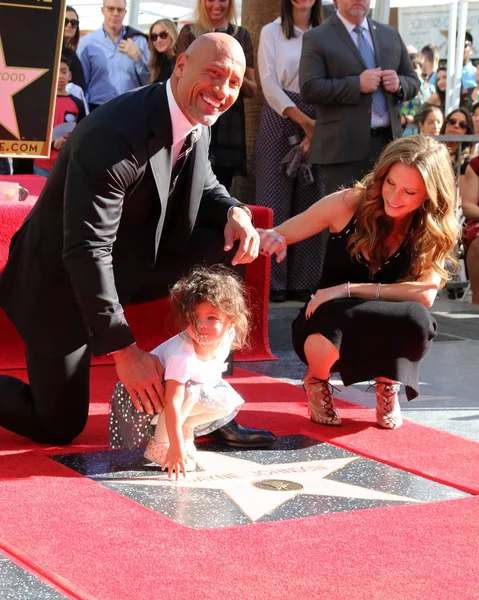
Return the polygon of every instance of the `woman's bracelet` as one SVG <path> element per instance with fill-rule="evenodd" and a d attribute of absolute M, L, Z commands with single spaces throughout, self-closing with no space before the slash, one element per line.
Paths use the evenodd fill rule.
<path fill-rule="evenodd" d="M 376 295 L 376 300 L 379 300 L 380 298 L 381 283 L 379 283 L 377 284 Z"/>
<path fill-rule="evenodd" d="M 350 298 L 351 298 L 351 292 L 350 285 L 350 281 L 348 281 L 347 284 L 347 297 Z"/>

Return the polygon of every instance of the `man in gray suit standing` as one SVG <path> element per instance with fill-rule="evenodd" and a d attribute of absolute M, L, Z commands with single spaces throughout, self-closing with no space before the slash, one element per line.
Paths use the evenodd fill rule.
<path fill-rule="evenodd" d="M 304 34 L 299 74 L 301 93 L 306 102 L 317 106 L 315 128 L 310 151 L 310 162 L 321 165 L 327 194 L 334 192 L 341 186 L 350 186 L 365 175 L 388 142 L 402 134 L 400 115 L 400 102 L 414 98 L 419 90 L 420 83 L 414 72 L 405 45 L 396 29 L 367 18 L 371 0 L 337 0 L 337 11 L 322 25 L 309 31 Z"/>

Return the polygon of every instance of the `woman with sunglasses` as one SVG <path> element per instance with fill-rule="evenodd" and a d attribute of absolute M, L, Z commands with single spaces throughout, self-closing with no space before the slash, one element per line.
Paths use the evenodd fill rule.
<path fill-rule="evenodd" d="M 150 57 L 149 66 L 151 73 L 150 83 L 154 83 L 166 81 L 170 76 L 174 67 L 176 45 L 178 38 L 178 31 L 176 25 L 170 19 L 164 18 L 156 21 L 151 25 L 149 33 L 149 41 Z"/>
<path fill-rule="evenodd" d="M 72 83 L 81 87 L 84 92 L 86 88 L 84 73 L 80 60 L 76 53 L 80 37 L 79 22 L 78 14 L 74 8 L 70 6 L 66 7 L 62 55 L 66 57 L 69 60 L 72 77 L 71 81 Z"/>
<path fill-rule="evenodd" d="M 460 107 L 450 112 L 447 116 L 443 125 L 440 133 L 444 135 L 474 135 L 474 127 L 470 113 L 466 108 Z M 444 142 L 451 156 L 455 173 L 457 173 L 458 163 L 460 166 L 460 178 L 459 183 L 460 197 L 462 197 L 462 189 L 465 172 L 471 158 L 472 154 L 471 148 L 472 144 L 467 142 L 462 142 L 461 152 L 459 154 L 460 142 Z"/>
<path fill-rule="evenodd" d="M 219 181 L 229 192 L 234 175 L 247 175 L 245 117 L 244 98 L 249 98 L 255 95 L 257 88 L 255 80 L 252 43 L 248 30 L 236 24 L 237 20 L 235 0 L 196 0 L 194 23 L 186 25 L 181 29 L 178 40 L 176 54 L 177 56 L 186 50 L 195 38 L 205 33 L 216 31 L 226 33 L 234 37 L 241 45 L 246 57 L 246 70 L 239 97 L 229 110 L 220 117 L 211 129 L 210 159 L 213 170 Z"/>

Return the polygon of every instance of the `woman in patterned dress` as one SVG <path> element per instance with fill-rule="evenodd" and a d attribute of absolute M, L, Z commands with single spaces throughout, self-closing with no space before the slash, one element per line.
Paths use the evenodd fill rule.
<path fill-rule="evenodd" d="M 315 123 L 315 107 L 304 102 L 300 96 L 299 83 L 299 67 L 303 33 L 322 23 L 321 0 L 282 0 L 280 17 L 264 27 L 261 32 L 258 53 L 258 69 L 265 100 L 262 112 L 256 147 L 256 204 L 273 208 L 275 225 L 306 210 L 323 195 L 323 185 L 319 165 L 306 166 Z M 289 252 L 288 259 L 279 264 L 272 264 L 270 300 L 280 302 L 288 299 L 305 301 L 316 283 L 328 235 L 324 233 L 295 245 Z"/>

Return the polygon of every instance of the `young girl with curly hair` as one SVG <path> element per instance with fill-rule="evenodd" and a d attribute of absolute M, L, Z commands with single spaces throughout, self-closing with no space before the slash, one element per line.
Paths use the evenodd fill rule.
<path fill-rule="evenodd" d="M 149 438 L 144 458 L 167 469 L 169 476 L 183 474 L 196 468 L 196 449 L 194 443 L 195 435 L 205 435 L 229 422 L 238 412 L 243 400 L 222 377 L 230 350 L 240 348 L 245 345 L 248 332 L 248 312 L 242 280 L 232 271 L 219 265 L 208 269 L 198 267 L 171 288 L 170 296 L 181 332 L 154 349 L 152 353 L 158 357 L 164 369 L 165 395 L 163 412 L 158 416 L 154 435 L 150 438 L 149 426 L 153 423 L 152 417 L 135 409 L 126 390 L 121 382 L 117 384 L 111 400 L 110 423 L 110 442 L 112 447 L 137 447 Z"/>

